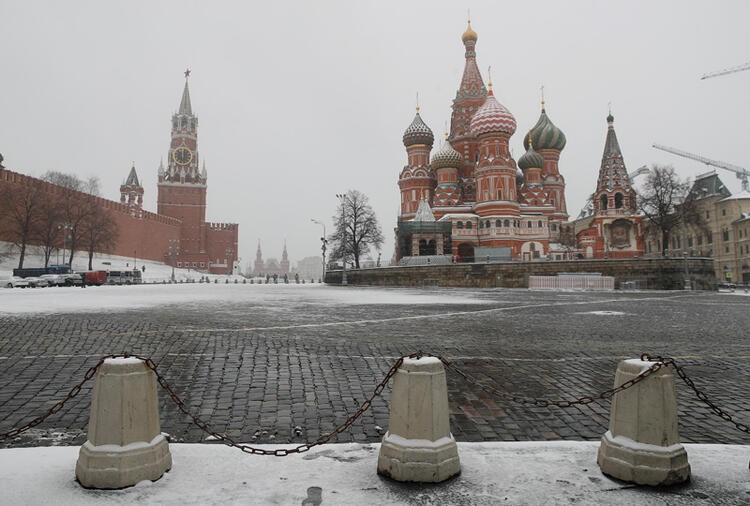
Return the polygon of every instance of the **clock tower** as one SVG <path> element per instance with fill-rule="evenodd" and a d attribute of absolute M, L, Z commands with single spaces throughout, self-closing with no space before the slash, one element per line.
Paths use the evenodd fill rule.
<path fill-rule="evenodd" d="M 172 116 L 171 137 L 166 169 L 161 162 L 158 172 L 158 195 L 157 214 L 170 216 L 181 220 L 180 255 L 182 259 L 195 261 L 199 257 L 206 257 L 206 230 L 205 223 L 207 176 L 205 165 L 199 166 L 200 158 L 197 149 L 197 118 L 192 111 L 188 82 L 190 69 L 185 71 L 185 84 L 178 111 Z"/>

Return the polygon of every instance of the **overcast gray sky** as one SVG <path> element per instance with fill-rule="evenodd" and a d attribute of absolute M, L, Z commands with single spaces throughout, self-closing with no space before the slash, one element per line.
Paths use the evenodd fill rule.
<path fill-rule="evenodd" d="M 208 220 L 240 223 L 240 254 L 244 264 L 253 259 L 259 238 L 266 258 L 279 257 L 285 239 L 292 262 L 319 253 L 321 229 L 309 219 L 324 220 L 330 233 L 337 193 L 356 188 L 369 196 L 385 234 L 384 260 L 393 255 L 393 230 L 399 207 L 398 175 L 407 158 L 400 137 L 413 118 L 416 92 L 420 94 L 422 116 L 440 140 L 465 63 L 462 35 L 470 6 L 473 27 L 478 34 L 477 58 L 485 80 L 491 64 L 495 95 L 516 117 L 519 129 L 510 142 L 516 160 L 523 152 L 522 137 L 539 117 L 539 86 L 544 85 L 549 118 L 566 133 L 568 142 L 560 160 L 569 211 L 573 219 L 595 187 L 606 131 L 607 106 L 611 101 L 617 133 L 629 171 L 645 164 L 673 164 L 684 178 L 708 171 L 704 165 L 657 151 L 650 144 L 657 142 L 750 168 L 747 148 L 750 71 L 700 81 L 701 74 L 750 61 L 750 2 L 744 1 L 439 1 L 190 2 L 22 1 L 3 0 L 0 8 L 0 150 L 9 169 L 37 176 L 51 169 L 100 178 L 104 196 L 119 200 L 119 186 L 134 162 L 145 191 L 145 208 L 156 211 L 157 167 L 169 148 L 171 114 L 178 108 L 186 66 L 192 69 L 190 84 L 193 110 L 199 119 L 198 148 L 208 170 Z M 730 191 L 739 191 L 740 184 L 730 172 L 718 171 Z"/>

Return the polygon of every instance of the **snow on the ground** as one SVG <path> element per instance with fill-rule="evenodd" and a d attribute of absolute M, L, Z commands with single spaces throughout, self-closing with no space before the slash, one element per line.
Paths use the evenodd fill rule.
<path fill-rule="evenodd" d="M 142 482 L 133 487 L 112 491 L 83 489 L 74 479 L 79 447 L 44 447 L 0 450 L 0 504 L 106 505 L 149 504 L 180 505 L 300 505 L 307 499 L 309 487 L 321 487 L 322 505 L 421 505 L 574 504 L 594 505 L 705 504 L 744 505 L 750 495 L 747 446 L 685 444 L 692 470 L 690 484 L 669 488 L 638 487 L 609 478 L 601 473 L 595 461 L 599 442 L 542 442 L 520 443 L 495 442 L 490 443 L 459 443 L 461 475 L 442 484 L 406 485 L 376 475 L 379 444 L 330 444 L 315 448 L 306 453 L 283 457 L 253 456 L 219 444 L 170 444 L 174 467 L 157 482 Z"/>
<path fill-rule="evenodd" d="M 466 295 L 431 294 L 409 289 L 389 289 L 369 287 L 349 287 L 327 286 L 323 284 L 240 284 L 230 283 L 151 284 L 120 286 L 110 286 L 28 288 L 0 289 L 0 313 L 20 314 L 37 313 L 41 314 L 118 311 L 130 309 L 178 304 L 186 310 L 208 302 L 271 306 L 276 302 L 290 304 L 298 302 L 326 305 L 362 305 L 385 304 L 419 305 L 442 304 L 486 304 L 490 302 Z"/>
<path fill-rule="evenodd" d="M 440 292 L 426 293 L 422 290 L 329 286 L 308 280 L 297 285 L 292 277 L 289 283 L 266 284 L 264 279 L 256 278 L 252 280 L 240 276 L 210 275 L 192 270 L 175 269 L 176 283 L 168 283 L 172 273 L 171 266 L 155 262 L 138 261 L 137 265 L 146 267 L 143 285 L 33 288 L 0 289 L 0 313 L 20 314 L 37 313 L 41 314 L 97 311 L 115 311 L 175 304 L 188 308 L 207 302 L 272 305 L 276 302 L 336 305 L 406 304 L 413 305 L 448 304 L 484 304 L 489 302 L 465 294 Z M 96 255 L 93 266 L 95 270 L 119 270 L 132 268 L 133 258 Z M 16 257 L 0 259 L 0 280 L 9 277 L 18 261 Z M 43 266 L 43 258 L 28 254 L 23 265 L 30 267 Z M 74 257 L 74 270 L 88 270 L 87 257 Z M 209 283 L 198 283 L 201 277 L 209 277 Z"/>

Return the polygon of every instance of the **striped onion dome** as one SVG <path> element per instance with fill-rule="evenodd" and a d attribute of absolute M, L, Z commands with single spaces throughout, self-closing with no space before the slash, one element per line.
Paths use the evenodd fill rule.
<path fill-rule="evenodd" d="M 520 157 L 517 163 L 518 167 L 522 170 L 525 170 L 531 168 L 542 168 L 544 164 L 544 159 L 541 154 L 535 151 L 530 144 L 525 154 Z"/>
<path fill-rule="evenodd" d="M 506 133 L 510 136 L 516 131 L 517 125 L 514 116 L 501 104 L 495 98 L 491 88 L 483 105 L 479 108 L 470 121 L 470 130 L 473 135 L 479 135 L 490 132 L 501 132 Z"/>
<path fill-rule="evenodd" d="M 417 112 L 413 121 L 406 130 L 403 135 L 403 142 L 406 147 L 419 144 L 432 146 L 434 141 L 434 136 L 431 130 L 423 121 L 417 108 Z"/>
<path fill-rule="evenodd" d="M 462 155 L 454 149 L 446 138 L 439 149 L 432 155 L 431 165 L 434 170 L 445 168 L 459 168 L 462 162 Z"/>
<path fill-rule="evenodd" d="M 529 145 L 529 138 L 531 137 L 533 146 L 537 149 L 554 149 L 560 151 L 566 146 L 566 138 L 563 132 L 552 123 L 548 117 L 544 108 L 543 108 L 539 119 L 535 126 L 531 128 L 524 138 L 523 142 L 524 148 L 528 149 Z"/>

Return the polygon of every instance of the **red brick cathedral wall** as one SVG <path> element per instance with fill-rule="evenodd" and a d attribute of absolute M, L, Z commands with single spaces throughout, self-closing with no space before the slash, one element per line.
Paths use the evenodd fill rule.
<path fill-rule="evenodd" d="M 118 232 L 118 238 L 114 247 L 104 252 L 116 255 L 165 262 L 171 239 L 179 239 L 181 222 L 176 219 L 159 215 L 136 208 L 127 206 L 115 201 L 105 199 L 80 192 L 75 192 L 77 199 L 91 201 L 103 211 L 108 211 L 114 219 Z M 43 194 L 53 198 L 65 191 L 62 187 L 29 176 L 2 169 L 0 173 L 0 185 L 9 185 L 21 188 L 34 184 L 40 188 Z M 12 237 L 0 227 L 0 241 L 12 242 Z"/>

